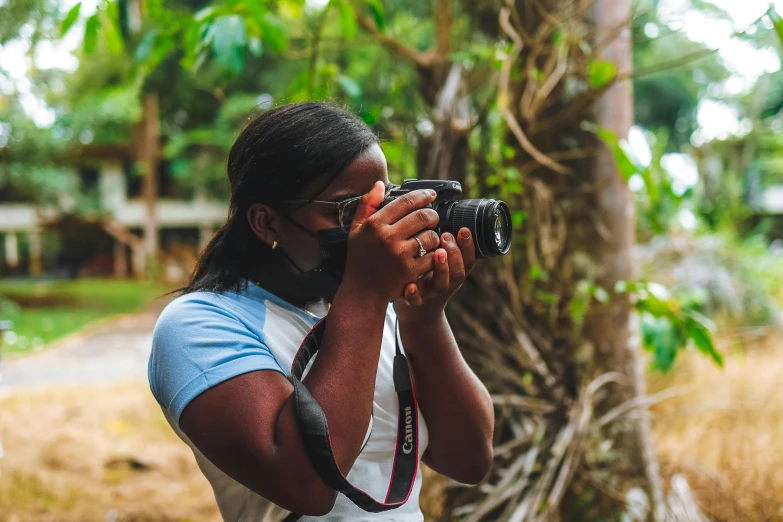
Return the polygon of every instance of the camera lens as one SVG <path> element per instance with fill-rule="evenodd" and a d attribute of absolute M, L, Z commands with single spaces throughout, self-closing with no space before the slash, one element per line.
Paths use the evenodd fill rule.
<path fill-rule="evenodd" d="M 456 235 L 461 228 L 466 227 L 471 231 L 476 249 L 476 258 L 483 258 L 506 254 L 510 248 L 511 243 L 512 231 L 510 210 L 504 202 L 491 199 L 469 199 L 458 201 L 450 201 L 437 208 L 441 218 L 441 226 L 442 232 L 449 232 Z"/>

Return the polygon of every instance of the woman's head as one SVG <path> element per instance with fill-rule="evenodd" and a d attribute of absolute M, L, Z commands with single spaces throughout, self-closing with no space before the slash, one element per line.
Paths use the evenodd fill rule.
<path fill-rule="evenodd" d="M 338 226 L 337 212 L 333 205 L 306 202 L 335 200 L 368 192 L 377 180 L 387 183 L 386 164 L 376 136 L 368 126 L 349 112 L 327 103 L 306 102 L 277 107 L 265 112 L 256 118 L 243 130 L 231 149 L 228 162 L 228 175 L 231 191 L 228 221 L 208 245 L 201 257 L 193 277 L 185 291 L 206 290 L 219 291 L 240 289 L 245 278 L 254 278 L 261 268 L 274 257 L 271 246 L 275 243 L 302 269 L 309 270 L 318 259 L 317 242 L 308 232 Z"/>

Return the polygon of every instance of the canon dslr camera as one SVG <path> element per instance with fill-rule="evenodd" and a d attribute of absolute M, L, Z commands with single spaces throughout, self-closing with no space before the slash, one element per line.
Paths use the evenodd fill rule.
<path fill-rule="evenodd" d="M 492 199 L 478 199 L 454 200 L 462 191 L 460 183 L 455 181 L 437 180 L 405 180 L 401 186 L 393 187 L 379 208 L 381 208 L 406 193 L 417 190 L 432 189 L 437 193 L 437 199 L 428 207 L 435 210 L 440 218 L 439 225 L 435 230 L 439 235 L 448 232 L 456 236 L 461 228 L 466 227 L 470 230 L 474 241 L 476 258 L 479 259 L 506 254 L 510 248 L 512 235 L 511 214 L 505 202 Z"/>

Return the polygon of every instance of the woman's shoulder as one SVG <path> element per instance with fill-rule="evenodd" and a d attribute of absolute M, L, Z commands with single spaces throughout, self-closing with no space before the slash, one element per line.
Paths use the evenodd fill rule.
<path fill-rule="evenodd" d="M 168 409 L 177 421 L 186 403 L 207 388 L 234 376 L 251 371 L 269 369 L 283 372 L 266 344 L 263 313 L 257 313 L 264 303 L 243 302 L 240 295 L 227 293 L 218 294 L 200 291 L 182 295 L 171 302 L 160 315 L 152 335 L 152 344 L 148 370 L 151 390 L 161 405 Z"/>
<path fill-rule="evenodd" d="M 167 305 L 160 315 L 156 324 L 156 329 L 201 320 L 234 322 L 233 321 L 245 322 L 248 316 L 263 316 L 265 306 L 263 302 L 251 299 L 243 293 L 231 292 L 194 291 L 178 296 Z"/>

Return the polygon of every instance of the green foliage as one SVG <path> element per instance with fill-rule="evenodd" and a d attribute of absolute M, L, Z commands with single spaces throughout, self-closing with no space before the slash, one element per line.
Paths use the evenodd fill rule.
<path fill-rule="evenodd" d="M 60 35 L 64 36 L 70 29 L 78 19 L 80 12 L 81 6 L 81 2 L 77 2 L 69 11 L 66 16 L 63 20 L 61 26 Z"/>
<path fill-rule="evenodd" d="M 80 329 L 91 322 L 118 314 L 132 312 L 164 293 L 167 289 L 161 285 L 130 280 L 126 281 L 85 279 L 43 282 L 13 281 L 0 282 L 0 312 L 0 316 L 13 321 L 13 344 L 6 334 L 0 347 L 4 355 L 13 355 L 27 353 L 44 346 L 48 343 Z M 39 303 L 29 306 L 17 306 L 14 299 L 24 303 Z"/>
<path fill-rule="evenodd" d="M 86 20 L 83 44 L 85 53 L 92 54 L 95 50 L 98 36 L 99 22 L 99 18 L 96 12 Z"/>
<path fill-rule="evenodd" d="M 246 44 L 245 23 L 244 19 L 237 15 L 227 15 L 215 19 L 209 28 L 204 40 L 211 40 L 212 45 L 217 62 L 223 67 L 237 73 L 242 71 L 244 63 L 244 48 Z"/>
<path fill-rule="evenodd" d="M 590 122 L 582 122 L 582 128 L 597 135 L 611 150 L 617 165 L 619 172 L 627 182 L 634 174 L 639 174 L 640 167 L 633 162 L 624 148 L 623 144 L 613 132 L 600 126 Z"/>
<path fill-rule="evenodd" d="M 588 75 L 591 87 L 595 89 L 600 89 L 606 86 L 613 80 L 617 73 L 617 69 L 613 62 L 605 60 L 592 60 L 588 65 Z"/>
<path fill-rule="evenodd" d="M 645 241 L 655 235 L 667 233 L 674 223 L 687 198 L 687 193 L 677 193 L 674 186 L 674 179 L 662 164 L 669 140 L 666 129 L 659 130 L 657 136 L 647 132 L 647 138 L 652 154 L 650 165 L 642 165 L 631 152 L 627 140 L 620 140 L 613 132 L 589 122 L 583 122 L 582 128 L 596 134 L 611 150 L 619 171 L 626 181 L 637 175 L 643 182 L 644 190 L 635 193 L 637 216 L 637 232 L 640 240 Z"/>
<path fill-rule="evenodd" d="M 771 5 L 767 13 L 769 17 L 773 24 L 774 29 L 782 45 L 783 43 L 783 19 L 777 11 L 773 5 Z"/>
<path fill-rule="evenodd" d="M 715 326 L 697 310 L 700 304 L 697 300 L 679 300 L 671 296 L 664 286 L 650 282 L 619 282 L 614 289 L 617 294 L 628 293 L 633 304 L 639 314 L 641 320 L 643 348 L 653 354 L 653 369 L 666 372 L 671 369 L 679 352 L 691 344 L 701 353 L 711 358 L 717 366 L 723 367 L 723 357 L 716 349 L 711 332 Z"/>
<path fill-rule="evenodd" d="M 385 19 L 383 5 L 380 0 L 366 0 L 366 3 L 370 10 L 372 16 L 379 30 L 382 31 L 385 29 Z"/>
<path fill-rule="evenodd" d="M 655 133 L 664 128 L 670 137 L 668 152 L 678 151 L 681 146 L 690 144 L 690 135 L 697 129 L 696 112 L 700 100 L 708 96 L 709 86 L 725 80 L 731 75 L 717 53 L 706 54 L 708 50 L 705 45 L 689 40 L 685 33 L 672 30 L 658 19 L 657 0 L 637 0 L 637 10 L 640 14 L 632 19 L 633 55 L 633 66 L 638 75 L 633 81 L 635 123 Z M 726 13 L 719 10 L 711 2 L 701 2 L 699 9 L 709 9 L 714 17 L 730 20 Z M 661 34 L 649 37 L 645 30 L 649 23 Z M 661 66 L 670 63 L 669 67 Z"/>
<path fill-rule="evenodd" d="M 340 26 L 343 37 L 347 40 L 353 40 L 356 35 L 357 29 L 357 15 L 354 6 L 346 2 L 342 2 L 339 7 L 340 19 Z"/>

